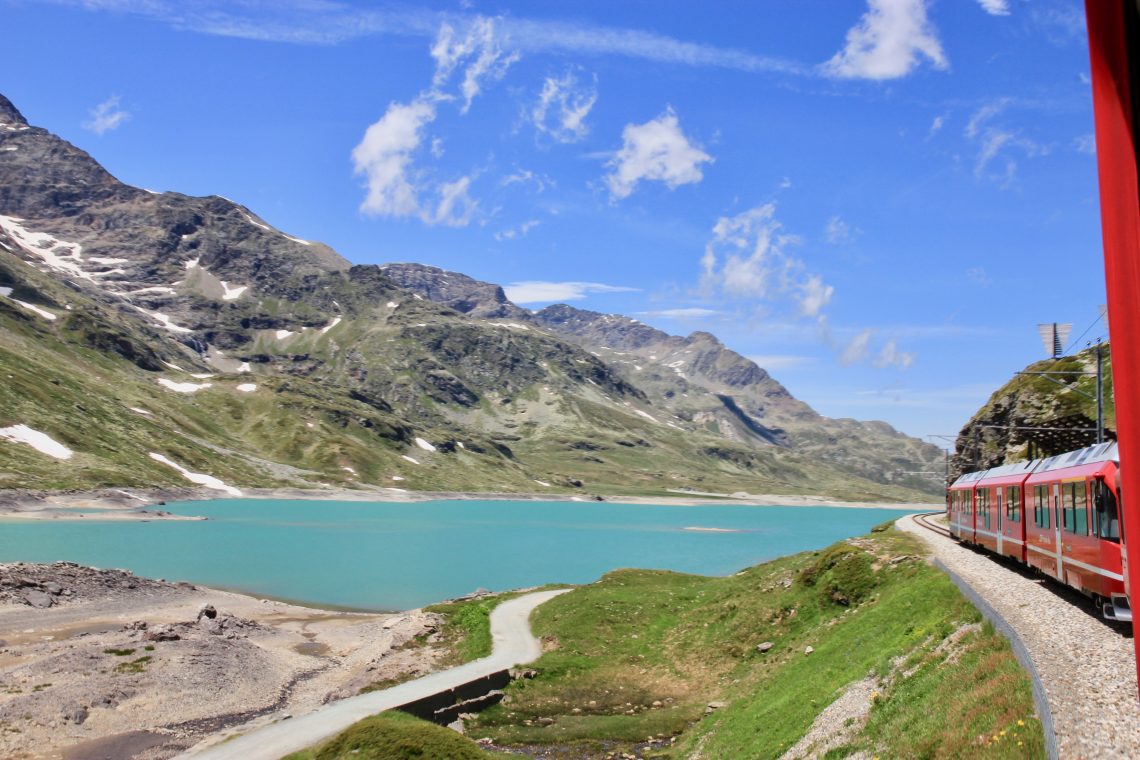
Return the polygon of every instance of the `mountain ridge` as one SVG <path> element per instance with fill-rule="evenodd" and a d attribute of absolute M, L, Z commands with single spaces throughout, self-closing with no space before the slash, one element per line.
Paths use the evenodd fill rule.
<path fill-rule="evenodd" d="M 775 408 L 787 392 L 753 364 L 754 390 L 771 381 L 770 394 L 715 403 L 730 432 L 666 396 L 661 382 L 630 371 L 619 360 L 509 302 L 501 287 L 439 269 L 351 264 L 329 247 L 277 231 L 244 206 L 227 199 L 145 191 L 119 182 L 88 154 L 41 128 L 17 124 L 13 105 L 0 133 L 0 236 L 0 367 L 11 379 L 0 392 L 0 426 L 28 425 L 57 437 L 76 452 L 74 459 L 54 463 L 19 443 L 0 440 L 0 487 L 36 488 L 184 484 L 186 476 L 153 455 L 243 486 L 333 487 L 511 491 L 598 489 L 632 494 L 680 489 L 812 493 L 859 499 L 915 498 L 926 483 L 838 461 L 828 466 L 781 440 L 782 431 L 753 417 L 757 407 Z M 693 334 L 678 350 L 703 350 L 702 377 L 733 380 L 724 347 L 711 335 Z M 396 280 L 401 269 L 421 280 L 409 289 Z M 60 381 L 46 395 L 40 377 Z"/>

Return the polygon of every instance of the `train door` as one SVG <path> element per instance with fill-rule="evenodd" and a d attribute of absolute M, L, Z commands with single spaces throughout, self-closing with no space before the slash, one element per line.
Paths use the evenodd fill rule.
<path fill-rule="evenodd" d="M 1054 549 L 1056 561 L 1055 578 L 1064 581 L 1064 559 L 1062 553 L 1062 518 L 1060 504 L 1060 483 L 1054 483 L 1049 486 L 1052 502 L 1052 509 L 1054 528 Z"/>
<path fill-rule="evenodd" d="M 996 551 L 999 555 L 1003 554 L 1003 520 L 1004 498 L 1003 500 L 1004 489 L 1001 485 L 995 489 L 996 495 L 995 517 L 996 517 L 995 527 L 996 538 L 995 536 Z"/>

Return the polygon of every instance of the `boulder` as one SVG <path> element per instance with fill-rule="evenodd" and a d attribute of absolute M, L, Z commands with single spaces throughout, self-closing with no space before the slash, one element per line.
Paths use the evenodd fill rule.
<path fill-rule="evenodd" d="M 811 646 L 807 646 L 804 651 L 804 655 L 809 655 L 813 653 L 815 649 Z"/>
<path fill-rule="evenodd" d="M 774 642 L 767 641 L 757 645 L 756 650 L 760 653 L 766 653 L 774 648 Z"/>
<path fill-rule="evenodd" d="M 206 604 L 199 609 L 197 616 L 197 620 L 199 621 L 204 617 L 212 620 L 217 617 L 217 610 L 212 605 Z"/>
<path fill-rule="evenodd" d="M 60 584 L 52 581 L 49 581 L 42 584 L 43 587 L 46 592 L 53 595 L 60 595 L 64 589 Z"/>
<path fill-rule="evenodd" d="M 42 591 L 34 590 L 26 590 L 22 595 L 25 602 L 29 605 L 38 608 L 48 608 L 52 606 L 53 600 L 50 595 Z"/>

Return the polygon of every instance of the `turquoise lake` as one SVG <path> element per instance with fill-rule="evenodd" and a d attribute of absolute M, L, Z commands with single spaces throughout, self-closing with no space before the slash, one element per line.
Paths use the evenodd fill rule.
<path fill-rule="evenodd" d="M 186 581 L 308 603 L 385 610 L 407 609 L 466 594 L 479 588 L 502 590 L 554 582 L 590 583 L 609 570 L 626 567 L 666 569 L 709 575 L 726 575 L 775 557 L 823 547 L 841 539 L 867 532 L 873 525 L 909 513 L 903 510 L 723 505 L 694 507 L 565 502 L 456 501 L 383 503 L 224 499 L 166 504 L 165 509 L 177 514 L 208 516 L 207 521 L 104 522 L 0 521 L 0 561 L 71 561 L 95 566 L 125 568 L 144 576 Z"/>

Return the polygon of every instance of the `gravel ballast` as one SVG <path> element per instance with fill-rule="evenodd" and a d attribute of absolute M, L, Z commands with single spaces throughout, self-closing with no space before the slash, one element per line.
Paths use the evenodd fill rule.
<path fill-rule="evenodd" d="M 1091 603 L 1075 604 L 1054 584 L 1013 571 L 986 555 L 964 547 L 949 538 L 938 535 L 917 524 L 913 517 L 904 517 L 897 522 L 898 528 L 917 535 L 929 545 L 934 558 L 975 591 L 1018 634 L 1032 660 L 1049 703 L 1060 758 L 1140 758 L 1140 699 L 1137 692 L 1136 661 L 1133 640 L 1091 612 Z"/>

